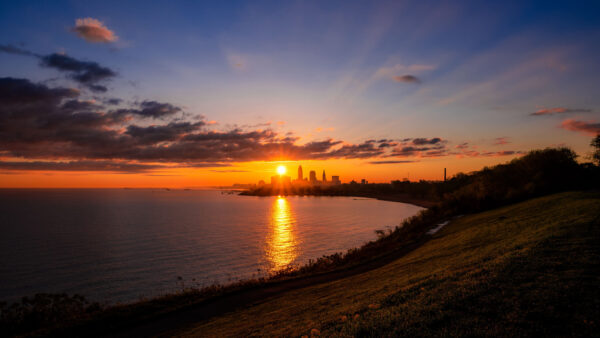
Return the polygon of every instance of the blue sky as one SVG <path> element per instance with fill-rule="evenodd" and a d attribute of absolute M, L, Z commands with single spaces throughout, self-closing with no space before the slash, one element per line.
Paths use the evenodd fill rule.
<path fill-rule="evenodd" d="M 118 75 L 107 84 L 108 96 L 121 98 L 130 103 L 148 100 L 172 103 L 193 114 L 201 114 L 219 130 L 227 130 L 236 126 L 248 129 L 270 122 L 270 128 L 282 134 L 290 132 L 299 137 L 298 144 L 330 138 L 354 144 L 370 139 L 441 138 L 451 148 L 467 142 L 479 152 L 506 151 L 522 152 L 534 148 L 564 144 L 584 155 L 600 118 L 599 76 L 600 24 L 597 18 L 599 2 L 462 1 L 434 2 L 412 1 L 251 1 L 180 2 L 74 1 L 31 2 L 12 1 L 0 3 L 0 44 L 16 46 L 39 54 L 62 53 L 80 60 L 93 61 L 116 71 Z M 27 79 L 55 86 L 73 86 L 72 82 L 53 69 L 39 67 L 37 59 L 0 52 L 0 76 Z M 91 43 L 73 33 L 72 28 L 78 18 L 95 18 L 117 36 L 118 40 L 108 43 Z M 554 112 L 535 116 L 529 114 L 544 109 Z"/>

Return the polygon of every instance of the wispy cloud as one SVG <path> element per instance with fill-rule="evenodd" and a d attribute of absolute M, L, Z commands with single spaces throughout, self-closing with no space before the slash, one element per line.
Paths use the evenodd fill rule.
<path fill-rule="evenodd" d="M 600 123 L 583 121 L 571 119 L 563 120 L 559 126 L 559 127 L 568 130 L 572 131 L 579 132 L 590 135 L 595 135 L 600 134 Z"/>
<path fill-rule="evenodd" d="M 510 142 L 508 137 L 497 137 L 499 138 L 495 138 L 493 142 L 493 145 L 502 145 L 509 144 Z"/>
<path fill-rule="evenodd" d="M 591 109 L 579 108 L 554 107 L 556 108 L 541 108 L 529 114 L 533 116 L 552 115 L 558 114 L 579 113 L 588 113 L 593 111 Z"/>
<path fill-rule="evenodd" d="M 229 66 L 233 69 L 236 70 L 246 70 L 246 69 L 248 65 L 247 57 L 241 54 L 235 53 L 230 53 L 226 55 Z"/>
<path fill-rule="evenodd" d="M 377 165 L 392 164 L 398 164 L 413 163 L 418 161 L 406 160 L 391 160 L 389 161 L 371 161 L 367 163 Z"/>
<path fill-rule="evenodd" d="M 391 78 L 398 75 L 400 73 L 419 73 L 436 69 L 436 65 L 424 64 L 414 64 L 410 65 L 396 64 L 392 66 L 387 66 L 381 67 L 376 71 L 375 76 L 379 78 Z"/>
<path fill-rule="evenodd" d="M 393 80 L 397 82 L 409 83 L 413 83 L 417 84 L 421 82 L 421 80 L 415 76 L 411 75 L 404 75 L 400 76 L 395 76 L 394 75 Z"/>
<path fill-rule="evenodd" d="M 420 78 L 413 74 L 423 73 L 422 72 L 434 70 L 437 66 L 426 64 L 414 64 L 410 65 L 396 64 L 393 66 L 388 66 L 380 67 L 375 73 L 370 81 L 370 82 L 377 79 L 390 79 L 396 82 L 411 83 L 419 83 L 421 82 Z"/>
<path fill-rule="evenodd" d="M 4 52 L 5 53 L 19 55 L 34 56 L 39 57 L 39 55 L 27 50 L 11 45 L 0 45 L 0 52 Z"/>

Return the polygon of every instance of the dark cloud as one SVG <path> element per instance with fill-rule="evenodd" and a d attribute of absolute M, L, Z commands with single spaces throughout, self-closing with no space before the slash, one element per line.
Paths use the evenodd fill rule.
<path fill-rule="evenodd" d="M 368 141 L 361 144 L 344 144 L 341 148 L 330 151 L 324 154 L 326 157 L 343 158 L 349 159 L 366 158 L 377 157 L 385 154 L 384 148 L 380 148 L 377 141 L 372 141 L 370 142 Z"/>
<path fill-rule="evenodd" d="M 17 47 L 10 45 L 0 45 L 0 52 L 8 53 L 9 54 L 22 55 L 39 57 L 40 56 L 30 51 Z"/>
<path fill-rule="evenodd" d="M 93 91 L 98 92 L 106 92 L 107 88 L 97 83 L 114 77 L 118 74 L 109 68 L 101 66 L 97 62 L 81 61 L 66 55 L 54 53 L 40 58 L 40 64 L 45 67 L 57 69 L 58 70 L 67 73 L 69 77 Z"/>
<path fill-rule="evenodd" d="M 435 137 L 437 138 L 426 139 L 428 138 L 418 138 L 412 139 L 412 144 L 417 145 L 429 145 L 438 144 L 443 141 L 439 138 Z"/>
<path fill-rule="evenodd" d="M 79 101 L 81 100 L 69 100 L 65 102 L 64 102 L 61 107 L 63 110 L 75 112 L 75 111 L 88 110 L 86 111 L 96 110 L 102 108 L 102 106 L 97 104 L 95 101 L 91 100 Z"/>
<path fill-rule="evenodd" d="M 568 119 L 563 121 L 560 125 L 560 127 L 567 130 L 579 132 L 590 135 L 594 136 L 595 135 L 600 134 L 600 123 L 575 120 L 571 119 Z"/>
<path fill-rule="evenodd" d="M 110 99 L 105 99 L 105 101 L 104 102 L 109 105 L 117 105 L 121 104 L 123 100 L 118 98 L 108 98 Z"/>
<path fill-rule="evenodd" d="M 135 115 L 144 118 L 161 118 L 168 117 L 180 112 L 183 112 L 182 109 L 171 104 L 167 103 L 162 103 L 154 101 L 144 101 L 139 104 L 139 108 L 120 109 L 114 112 L 121 114 Z"/>
<path fill-rule="evenodd" d="M 446 145 L 447 141 L 435 136 L 434 138 L 408 138 L 404 139 L 394 148 L 389 156 L 396 157 L 437 157 L 446 156 L 449 154 Z"/>
<path fill-rule="evenodd" d="M 451 155 L 455 155 L 460 158 L 465 157 L 474 157 L 472 158 L 481 157 L 497 157 L 515 155 L 522 155 L 526 153 L 525 151 L 520 151 L 508 150 L 498 151 L 494 152 L 486 151 L 481 152 L 473 150 L 464 150 L 460 152 L 451 153 Z"/>
<path fill-rule="evenodd" d="M 4 159 L 20 159 L 19 162 L 6 162 L 0 169 L 11 170 L 78 170 L 130 171 L 155 170 L 175 167 L 216 167 L 229 166 L 235 162 L 282 160 L 373 159 L 372 164 L 392 164 L 413 162 L 402 158 L 408 157 L 421 158 L 454 155 L 447 147 L 447 141 L 438 137 L 428 138 L 409 138 L 400 140 L 384 139 L 370 139 L 360 143 L 348 143 L 341 140 L 328 139 L 299 144 L 299 138 L 290 133 L 280 133 L 271 129 L 261 129 L 233 128 L 229 130 L 211 130 L 212 125 L 203 119 L 193 120 L 180 108 L 172 104 L 153 101 L 144 101 L 131 107 L 106 110 L 106 100 L 84 100 L 78 90 L 58 87 L 53 88 L 23 79 L 0 78 L 0 153 Z M 159 119 L 157 124 L 147 125 L 148 118 Z M 179 113 L 190 121 L 178 117 Z"/>
<path fill-rule="evenodd" d="M 152 144 L 170 141 L 176 141 L 186 134 L 199 129 L 206 124 L 203 122 L 192 123 L 188 122 L 184 122 L 174 123 L 176 122 L 165 125 L 142 127 L 135 125 L 129 125 L 125 133 L 126 134 L 131 136 L 142 144 Z"/>
<path fill-rule="evenodd" d="M 35 84 L 25 79 L 18 79 L 7 77 L 5 78 L 0 78 L 0 111 L 4 110 L 7 106 L 37 106 L 41 109 L 58 105 L 63 99 L 72 98 L 79 96 L 79 91 L 66 88 L 50 88 L 41 84 Z"/>
<path fill-rule="evenodd" d="M 65 73 L 70 78 L 94 92 L 106 92 L 107 88 L 101 83 L 114 77 L 118 74 L 112 69 L 102 66 L 96 62 L 88 61 L 82 61 L 66 55 L 55 53 L 47 55 L 42 55 L 20 48 L 10 45 L 0 45 L 0 52 L 34 57 L 39 59 L 41 67 L 53 68 Z"/>
<path fill-rule="evenodd" d="M 140 104 L 141 110 L 135 114 L 146 117 L 158 118 L 175 114 L 182 111 L 181 108 L 172 105 L 168 103 L 161 103 L 154 101 L 145 101 Z"/>
<path fill-rule="evenodd" d="M 378 165 L 382 164 L 396 164 L 413 163 L 418 161 L 404 160 L 392 160 L 390 161 L 371 161 L 367 163 L 372 164 Z"/>
<path fill-rule="evenodd" d="M 0 169 L 22 171 L 103 171 L 118 172 L 135 173 L 150 170 L 167 168 L 163 165 L 156 165 L 120 162 L 104 161 L 0 161 Z"/>
<path fill-rule="evenodd" d="M 226 167 L 231 166 L 228 164 L 217 163 L 207 164 L 203 163 L 195 164 L 194 163 L 179 165 L 175 167 L 171 165 L 159 164 L 154 164 L 136 163 L 119 161 L 97 160 L 76 160 L 72 161 L 0 161 L 0 169 L 18 171 L 100 171 L 126 173 L 136 173 L 157 170 L 166 170 L 183 167 L 196 168 L 201 168 Z"/>
<path fill-rule="evenodd" d="M 386 147 L 379 146 L 390 140 L 372 140 L 359 144 L 345 144 L 341 141 L 330 139 L 310 142 L 303 145 L 296 144 L 297 138 L 290 135 L 281 135 L 271 129 L 246 131 L 238 128 L 227 131 L 206 130 L 206 121 L 190 122 L 180 121 L 148 126 L 142 126 L 132 123 L 135 117 L 166 117 L 182 110 L 171 104 L 145 100 L 137 108 L 102 111 L 102 106 L 93 101 L 79 100 L 79 92 L 63 88 L 52 88 L 20 79 L 0 78 L 0 86 L 3 90 L 0 96 L 0 151 L 12 157 L 55 159 L 73 158 L 77 159 L 170 162 L 184 164 L 192 162 L 214 163 L 223 162 L 265 160 L 279 158 L 298 159 L 367 158 L 383 155 Z"/>
<path fill-rule="evenodd" d="M 393 80 L 397 82 L 408 83 L 413 83 L 417 84 L 421 82 L 420 79 L 415 76 L 411 75 L 402 75 L 400 76 L 393 76 Z"/>
<path fill-rule="evenodd" d="M 588 113 L 593 111 L 591 109 L 579 108 L 570 108 L 560 107 L 557 107 L 553 108 L 542 108 L 532 113 L 531 112 L 530 115 L 535 116 L 552 115 L 557 114 L 580 113 Z"/>

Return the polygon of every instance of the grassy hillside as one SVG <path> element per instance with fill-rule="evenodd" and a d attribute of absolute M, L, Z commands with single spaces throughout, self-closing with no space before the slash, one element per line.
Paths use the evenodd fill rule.
<path fill-rule="evenodd" d="M 424 245 L 390 264 L 362 274 L 331 282 L 288 292 L 282 295 L 172 333 L 182 335 L 221 336 L 299 336 L 319 333 L 326 336 L 374 336 L 487 335 L 506 336 L 541 335 L 593 336 L 599 333 L 600 303 L 600 193 L 568 192 L 536 199 L 478 214 L 462 217 L 451 222 Z"/>

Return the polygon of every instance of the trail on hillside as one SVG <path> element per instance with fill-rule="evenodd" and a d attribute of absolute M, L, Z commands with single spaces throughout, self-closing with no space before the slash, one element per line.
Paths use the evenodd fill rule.
<path fill-rule="evenodd" d="M 290 291 L 333 281 L 360 274 L 383 266 L 409 253 L 422 245 L 429 240 L 431 236 L 425 236 L 417 242 L 405 246 L 399 250 L 390 253 L 368 262 L 342 270 L 329 272 L 321 274 L 276 282 L 253 288 L 237 291 L 184 308 L 172 312 L 151 320 L 139 325 L 108 334 L 107 336 L 116 337 L 133 337 L 145 336 L 166 337 L 202 321 L 242 308 L 257 304 Z"/>

